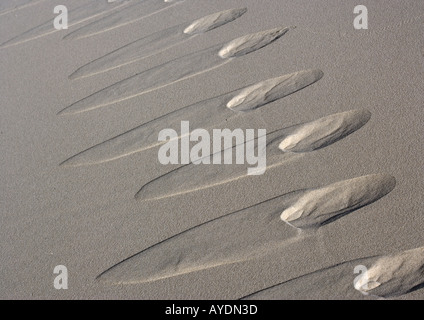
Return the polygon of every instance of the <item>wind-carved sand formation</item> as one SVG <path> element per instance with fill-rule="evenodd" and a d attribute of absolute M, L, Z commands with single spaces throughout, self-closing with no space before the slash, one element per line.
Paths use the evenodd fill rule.
<path fill-rule="evenodd" d="M 392 298 L 401 296 L 422 288 L 424 285 L 424 247 L 419 248 L 385 256 L 377 256 L 358 259 L 353 260 L 319 270 L 256 292 L 245 297 L 242 299 L 263 300 L 302 299 L 320 299 L 324 290 L 327 295 L 327 299 L 357 299 L 364 295 L 381 298 Z M 364 266 L 368 271 L 361 273 L 357 278 L 353 280 L 353 270 L 359 266 Z"/>
<path fill-rule="evenodd" d="M 346 112 L 335 114 L 310 122 L 279 130 L 267 135 L 267 142 L 265 150 L 258 150 L 256 145 L 254 154 L 266 156 L 268 169 L 279 166 L 293 159 L 298 154 L 318 150 L 334 143 L 344 138 L 363 127 L 370 120 L 371 114 L 366 110 L 354 110 Z M 136 195 L 136 199 L 149 200 L 156 200 L 184 194 L 228 183 L 248 176 L 246 165 L 206 165 L 190 163 L 174 170 L 145 184 Z M 206 157 L 213 158 L 217 156 L 223 158 L 227 149 Z"/>
<path fill-rule="evenodd" d="M 164 240 L 118 263 L 98 276 L 98 280 L 112 284 L 136 284 L 160 280 L 219 266 L 253 259 L 269 254 L 316 235 L 316 231 L 352 212 L 372 204 L 390 193 L 396 186 L 396 178 L 386 174 L 374 174 L 334 183 L 327 186 L 290 192 L 241 210 L 223 215 Z M 255 116 L 261 107 L 312 85 L 323 77 L 322 70 L 305 70 L 265 81 L 188 106 L 162 116 L 81 152 L 60 164 L 66 166 L 92 165 L 115 160 L 162 145 L 164 141 L 158 141 L 158 133 L 167 127 L 178 132 L 182 121 L 189 121 L 192 130 L 199 128 L 209 130 L 229 125 L 235 118 Z M 321 298 L 323 290 L 332 298 L 357 298 L 366 295 L 385 297 L 400 296 L 424 286 L 424 247 L 389 256 L 369 257 L 348 261 L 295 278 L 251 294 L 245 299 L 292 299 Z M 76 114 L 111 105 L 167 86 L 222 66 L 233 59 L 253 52 L 272 43 L 287 33 L 290 28 L 283 27 L 264 31 L 240 37 L 230 42 L 221 44 L 177 58 L 118 82 L 70 105 L 57 114 Z M 266 148 L 254 147 L 255 137 L 242 143 L 256 148 L 254 153 L 267 155 L 267 168 L 278 167 L 302 155 L 322 149 L 344 139 L 367 124 L 371 116 L 369 111 L 362 109 L 342 112 L 268 133 Z M 70 75 L 70 79 L 82 78 L 105 72 L 150 56 L 233 21 L 245 13 L 247 9 L 232 9 L 223 11 L 151 34 L 86 64 Z M 157 200 L 184 194 L 237 180 L 246 176 L 246 165 L 202 165 L 192 163 L 179 167 L 145 184 L 136 195 L 137 200 Z M 122 3 L 113 8 L 113 12 L 67 35 L 64 39 L 84 38 L 112 30 L 135 22 L 184 2 L 184 0 L 146 0 Z M 11 40 L 5 44 L 20 43 L 47 34 L 44 25 Z M 80 22 L 109 11 L 99 10 L 103 2 L 80 12 Z M 233 153 L 239 144 L 206 156 L 210 158 L 222 157 L 229 150 Z M 353 272 L 358 265 L 367 265 L 368 271 L 355 279 Z M 181 133 L 175 140 L 183 139 Z M 260 182 L 260 177 L 256 177 L 255 183 Z"/>
<path fill-rule="evenodd" d="M 381 257 L 368 269 L 367 273 L 362 275 L 355 284 L 355 288 L 364 294 L 387 298 L 387 297 L 400 296 L 424 287 L 424 247 L 422 247 L 395 254 Z"/>
<path fill-rule="evenodd" d="M 10 0 L 8 1 L 1 1 L 0 4 L 0 16 L 3 15 L 13 12 L 17 10 L 23 9 L 40 3 L 45 1 L 47 0 Z"/>
<path fill-rule="evenodd" d="M 277 28 L 248 35 L 238 38 L 228 43 L 217 45 L 176 59 L 142 72 L 103 89 L 83 99 L 76 102 L 62 110 L 57 114 L 72 114 L 84 112 L 127 100 L 158 89 L 163 88 L 172 84 L 206 72 L 221 66 L 231 61 L 235 58 L 251 53 L 272 43 L 288 32 L 290 28 Z"/>
<path fill-rule="evenodd" d="M 107 54 L 77 69 L 74 73 L 69 76 L 70 79 L 82 78 L 94 75 L 118 68 L 159 53 L 207 32 L 222 26 L 239 18 L 247 12 L 246 8 L 240 9 L 232 9 L 212 14 L 196 20 L 193 22 L 180 24 L 176 26 L 154 33 L 148 36 L 135 41 L 125 46 Z"/>
<path fill-rule="evenodd" d="M 69 11 L 68 29 L 72 27 L 89 20 L 121 7 L 128 5 L 128 0 L 117 0 L 113 1 L 103 0 L 98 1 L 90 1 L 89 4 L 85 4 Z M 42 24 L 8 40 L 0 45 L 0 48 L 4 48 L 20 44 L 40 38 L 59 31 L 53 27 L 53 19 L 51 19 Z"/>
<path fill-rule="evenodd" d="M 293 228 L 283 220 L 285 212 L 295 206 L 306 213 L 296 218 L 298 222 L 298 228 L 315 231 L 322 226 L 362 207 L 373 203 L 392 191 L 395 185 L 395 181 L 393 177 L 386 175 L 372 175 L 336 183 L 323 188 L 308 190 L 301 190 L 282 195 L 245 209 L 231 213 L 197 226 L 163 241 L 121 262 L 107 270 L 98 277 L 101 281 L 117 284 L 127 284 L 148 282 L 206 269 L 218 266 L 256 258 L 300 240 L 309 234 L 299 233 L 299 229 Z M 306 198 L 310 200 L 306 203 L 301 199 Z"/>
<path fill-rule="evenodd" d="M 302 229 L 317 227 L 328 223 L 352 211 L 369 204 L 371 199 L 379 199 L 393 190 L 396 184 L 396 180 L 392 177 L 387 175 L 371 175 L 363 177 L 349 180 L 333 184 L 324 188 L 308 191 L 301 196 L 291 205 L 281 213 L 281 219 L 294 227 Z"/>
<path fill-rule="evenodd" d="M 69 166 L 77 166 L 95 164 L 111 161 L 164 144 L 158 140 L 158 133 L 165 128 L 178 129 L 181 125 L 182 120 L 189 121 L 193 129 L 198 128 L 209 129 L 229 124 L 234 118 L 249 112 L 294 93 L 320 80 L 324 76 L 321 70 L 306 70 L 260 82 L 256 84 L 210 99 L 193 104 L 160 117 L 147 123 L 141 125 L 118 136 L 83 151 L 63 162 L 62 165 Z"/>
<path fill-rule="evenodd" d="M 171 8 L 185 1 L 186 0 L 139 0 L 137 1 L 132 1 L 131 4 L 120 10 L 80 28 L 68 34 L 64 39 L 78 39 L 96 35 L 133 23 L 154 15 L 158 13 Z"/>

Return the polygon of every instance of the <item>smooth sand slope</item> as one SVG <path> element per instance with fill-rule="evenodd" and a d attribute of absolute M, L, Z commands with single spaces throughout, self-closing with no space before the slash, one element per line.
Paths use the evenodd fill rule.
<path fill-rule="evenodd" d="M 357 30 L 353 26 L 355 1 L 311 0 L 127 0 L 108 1 L 68 0 L 69 29 L 56 31 L 53 26 L 55 0 L 2 0 L 0 6 L 0 139 L 1 143 L 0 248 L 0 299 L 424 299 L 424 173 L 423 117 L 424 95 L 424 3 L 420 1 L 368 1 L 369 29 Z M 175 130 L 172 142 L 191 151 L 189 160 L 181 153 L 178 163 L 163 165 L 159 158 L 169 155 L 160 136 L 163 129 Z M 216 146 L 212 138 L 200 146 L 200 137 L 214 134 L 215 130 L 255 130 L 253 134 Z M 56 290 L 54 268 L 61 265 L 68 269 L 68 290 Z M 257 168 L 248 161 L 236 164 L 248 151 L 258 158 L 266 155 L 266 165 Z M 232 164 L 222 164 L 222 159 L 232 160 Z M 198 140 L 188 140 L 197 133 Z"/>

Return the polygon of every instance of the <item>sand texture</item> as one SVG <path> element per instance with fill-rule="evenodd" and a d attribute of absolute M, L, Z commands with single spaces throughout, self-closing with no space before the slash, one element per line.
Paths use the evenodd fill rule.
<path fill-rule="evenodd" d="M 66 30 L 54 29 L 55 6 L 64 4 L 55 0 L 2 0 L 0 4 L 0 139 L 1 143 L 0 246 L 0 299 L 261 299 L 424 300 L 424 146 L 422 139 L 424 128 L 424 1 L 368 1 L 368 29 L 354 29 L 356 1 L 322 0 L 122 0 L 110 1 L 66 0 L 70 20 Z M 68 273 L 68 289 L 55 289 L 55 266 L 66 266 Z M 233 140 L 214 138 L 218 132 L 234 132 Z M 165 165 L 162 160 L 175 151 L 178 156 Z"/>

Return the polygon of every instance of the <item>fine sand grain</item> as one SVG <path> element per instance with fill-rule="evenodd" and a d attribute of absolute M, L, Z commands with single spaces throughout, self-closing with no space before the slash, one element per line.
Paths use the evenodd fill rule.
<path fill-rule="evenodd" d="M 424 299 L 424 152 L 423 135 L 424 77 L 424 1 L 367 1 L 369 29 L 355 30 L 355 0 L 165 0 L 66 0 L 0 0 L 0 161 L 1 165 L 0 224 L 0 299 Z M 69 13 L 69 29 L 54 29 L 54 7 L 65 3 Z M 219 145 L 205 138 L 224 128 L 247 134 Z M 55 266 L 67 267 L 68 290 L 55 289 Z M 256 157 L 267 155 L 264 169 L 248 161 L 236 165 L 249 150 Z M 175 163 L 160 164 L 172 142 L 181 153 Z M 165 128 L 176 133 L 166 141 L 159 138 Z M 191 149 L 190 160 L 183 152 Z"/>

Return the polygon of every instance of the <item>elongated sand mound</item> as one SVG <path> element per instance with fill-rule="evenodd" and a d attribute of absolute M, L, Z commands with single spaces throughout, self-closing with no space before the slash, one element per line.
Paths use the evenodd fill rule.
<path fill-rule="evenodd" d="M 385 298 L 403 295 L 411 291 L 418 289 L 424 285 L 424 247 L 421 247 L 396 254 L 382 257 L 376 261 L 360 279 L 356 283 L 355 288 L 363 293 Z"/>
<path fill-rule="evenodd" d="M 295 243 L 303 240 L 304 236 L 298 233 L 288 225 L 283 223 L 280 218 L 280 211 L 286 212 L 291 209 L 291 204 L 300 194 L 304 197 L 309 193 L 302 191 L 295 191 L 266 201 L 242 210 L 231 213 L 202 224 L 165 240 L 119 263 L 101 274 L 98 278 L 102 281 L 115 284 L 125 284 L 150 282 L 227 264 L 253 259 L 270 253 L 275 250 L 288 247 Z M 367 200 L 350 204 L 348 210 L 343 210 L 344 214 L 352 212 L 379 199 L 389 192 L 390 187 L 384 185 L 389 184 L 393 185 L 393 178 L 383 175 L 375 175 L 356 179 L 349 183 L 358 188 L 366 184 L 368 189 Z M 315 219 L 330 222 L 340 218 L 342 214 L 335 214 L 335 210 L 342 210 L 338 200 L 333 203 L 315 201 L 317 209 L 314 215 Z M 333 190 L 332 194 L 326 193 L 336 199 L 342 199 L 346 193 L 344 186 L 350 182 L 341 182 L 321 190 Z M 317 229 L 322 227 L 323 223 L 315 223 L 308 226 Z M 350 191 L 351 197 L 354 201 L 358 192 Z M 378 189 L 374 184 L 380 179 Z M 379 190 L 372 195 L 373 188 Z M 307 216 L 304 221 L 309 221 Z"/>
<path fill-rule="evenodd" d="M 371 113 L 366 110 L 354 110 L 345 112 L 332 115 L 304 124 L 292 128 L 292 132 L 280 143 L 279 147 L 282 151 L 300 153 L 313 151 L 327 146 L 336 142 L 356 131 L 367 123 L 371 117 Z"/>
<path fill-rule="evenodd" d="M 274 29 L 261 32 L 240 38 L 236 40 L 236 45 L 230 44 L 223 47 L 229 49 L 228 54 L 222 55 L 217 53 L 222 49 L 222 44 L 181 57 L 135 75 L 110 86 L 76 102 L 62 110 L 57 114 L 72 114 L 84 112 L 100 108 L 136 97 L 149 92 L 157 90 L 181 81 L 209 71 L 224 65 L 232 60 L 232 58 L 251 53 L 264 47 L 270 44 L 278 39 L 289 30 L 285 28 L 283 29 Z"/>
<path fill-rule="evenodd" d="M 256 169 L 258 174 L 264 174 L 268 170 L 280 167 L 297 157 L 301 152 L 309 152 L 323 148 L 342 140 L 365 125 L 370 117 L 370 112 L 362 110 L 354 110 L 348 112 L 337 114 L 309 123 L 281 129 L 267 134 L 265 147 L 260 146 L 258 142 L 260 138 L 245 141 L 245 149 L 255 149 L 254 153 L 266 159 L 265 169 L 258 166 L 257 169 L 248 168 L 248 164 L 240 165 L 217 165 L 215 159 L 224 159 L 228 151 L 233 154 L 237 152 L 239 145 L 237 144 L 230 148 L 211 154 L 199 159 L 200 164 L 206 157 L 209 163 L 216 163 L 212 165 L 200 165 L 194 162 L 171 171 L 151 181 L 143 186 L 136 195 L 137 200 L 158 200 L 210 188 L 244 178 L 248 179 L 250 175 L 254 175 Z M 296 140 L 303 150 L 298 149 L 296 153 L 290 152 L 288 153 L 281 149 L 281 145 L 292 140 Z M 298 131 L 312 126 L 317 135 L 306 135 L 299 139 Z M 321 125 L 328 122 L 327 118 L 336 123 L 343 125 L 336 131 Z M 326 134 L 323 138 L 320 134 L 323 130 Z"/>
<path fill-rule="evenodd" d="M 235 96 L 227 103 L 227 107 L 234 111 L 249 111 L 257 108 L 269 102 L 274 101 L 298 91 L 314 83 L 322 78 L 324 74 L 321 70 L 315 69 L 313 70 L 306 70 L 297 72 L 280 77 L 267 80 L 248 87 Z"/>
<path fill-rule="evenodd" d="M 242 299 L 253 300 L 309 299 L 324 299 L 322 295 L 324 291 L 327 299 L 354 299 L 358 300 L 364 298 L 392 298 L 402 296 L 422 288 L 424 281 L 423 271 L 424 261 L 424 248 L 421 247 L 396 254 L 384 256 L 374 256 L 352 260 L 335 265 L 304 275 L 289 280 L 247 295 Z"/>
<path fill-rule="evenodd" d="M 335 218 L 372 203 L 391 192 L 394 188 L 396 184 L 396 179 L 389 175 L 370 175 L 336 183 L 326 187 L 309 191 L 303 195 L 293 204 L 287 209 L 282 212 L 281 219 L 298 228 L 306 228 L 315 227 L 327 223 Z"/>
<path fill-rule="evenodd" d="M 205 33 L 209 31 L 224 25 L 242 16 L 247 12 L 247 8 L 240 9 L 232 9 L 212 14 L 197 20 L 192 23 L 187 27 L 183 31 L 183 33 L 191 35 L 202 33 Z"/>
<path fill-rule="evenodd" d="M 171 48 L 188 40 L 198 35 L 206 33 L 233 21 L 237 19 L 247 12 L 246 8 L 241 9 L 233 9 L 213 14 L 197 20 L 191 24 L 184 23 L 152 34 L 132 42 L 101 57 L 79 68 L 68 77 L 74 79 L 86 77 L 112 70 L 120 67 L 151 56 Z"/>
<path fill-rule="evenodd" d="M 201 128 L 210 129 L 226 125 L 239 116 L 237 112 L 243 109 L 243 113 L 257 109 L 277 100 L 294 93 L 320 80 L 323 74 L 320 70 L 305 71 L 264 81 L 244 89 L 240 89 L 214 98 L 199 102 L 168 114 L 141 125 L 120 135 L 103 142 L 77 154 L 62 163 L 62 165 L 73 166 L 96 164 L 114 160 L 164 144 L 158 140 L 159 132 L 165 128 L 171 128 L 180 131 L 181 119 L 190 122 L 192 129 Z M 233 104 L 238 103 L 234 108 L 227 108 L 228 104 Z M 255 93 L 251 95 L 246 92 Z"/>

